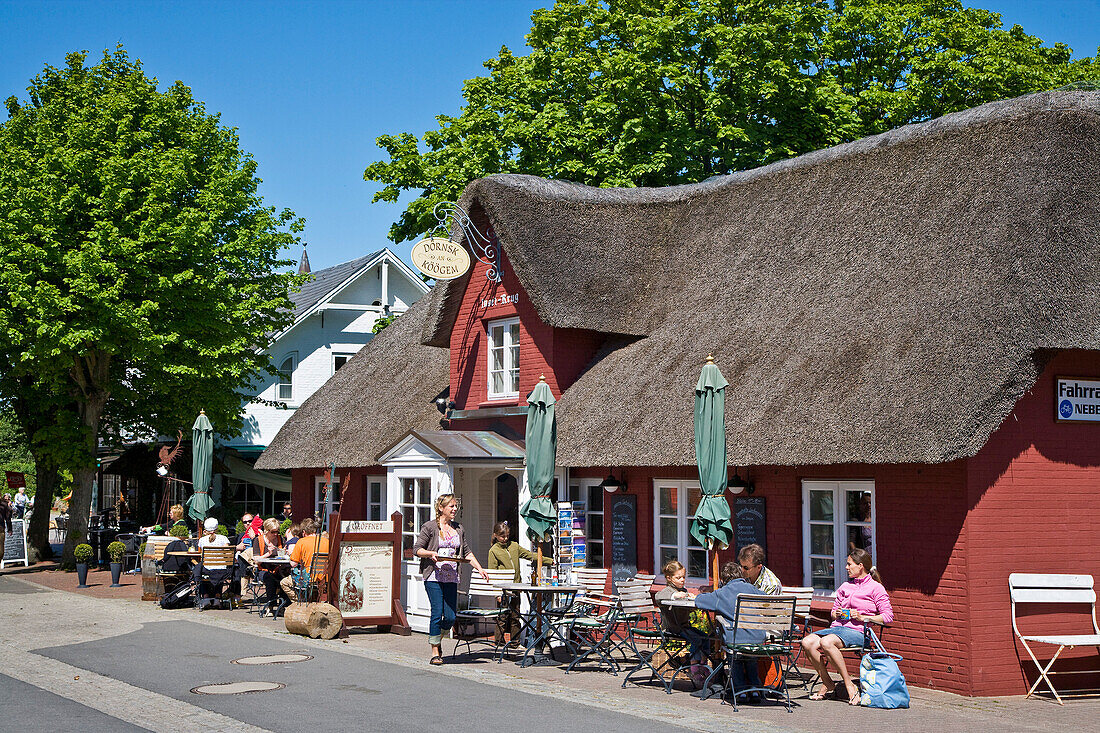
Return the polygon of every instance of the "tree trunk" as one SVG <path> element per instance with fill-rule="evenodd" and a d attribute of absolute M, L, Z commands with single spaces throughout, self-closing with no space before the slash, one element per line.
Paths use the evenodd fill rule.
<path fill-rule="evenodd" d="M 49 522 L 53 502 L 60 479 L 57 467 L 47 458 L 40 454 L 35 454 L 36 482 L 35 507 L 27 529 L 28 559 L 33 563 L 51 558 L 53 554 L 49 541 Z"/>
<path fill-rule="evenodd" d="M 106 402 L 106 397 L 81 404 L 81 424 L 86 431 L 87 449 L 91 465 L 73 470 L 74 486 L 69 507 L 68 531 L 61 561 L 62 567 L 69 568 L 75 565 L 73 553 L 76 545 L 88 541 L 87 531 L 91 499 L 91 487 L 96 475 L 95 463 L 98 440 L 98 430 L 99 420 Z"/>

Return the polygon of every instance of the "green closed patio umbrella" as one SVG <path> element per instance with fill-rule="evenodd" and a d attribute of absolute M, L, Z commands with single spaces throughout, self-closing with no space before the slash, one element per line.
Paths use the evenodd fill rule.
<path fill-rule="evenodd" d="M 520 514 L 528 525 L 528 535 L 538 548 L 537 561 L 534 572 L 536 585 L 542 565 L 541 544 L 554 529 L 556 522 L 556 515 L 550 495 L 554 480 L 556 457 L 556 430 L 555 399 L 543 375 L 528 398 L 528 413 L 525 438 L 527 480 L 531 498 L 520 508 Z"/>
<path fill-rule="evenodd" d="M 209 493 L 212 476 L 213 442 L 213 427 L 202 409 L 192 428 L 192 477 L 195 493 L 187 502 L 188 515 L 195 520 L 201 533 L 201 525 L 207 514 L 214 504 Z"/>
<path fill-rule="evenodd" d="M 689 532 L 703 547 L 710 547 L 712 554 L 711 583 L 717 581 L 717 550 L 727 548 L 733 541 L 733 531 L 730 508 L 724 496 L 726 478 L 725 389 L 728 383 L 714 363 L 712 356 L 708 356 L 696 386 L 694 424 L 696 455 L 702 496 Z"/>

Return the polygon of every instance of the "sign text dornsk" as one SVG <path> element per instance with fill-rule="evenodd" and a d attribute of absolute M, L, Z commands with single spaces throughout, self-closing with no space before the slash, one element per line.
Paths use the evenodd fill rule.
<path fill-rule="evenodd" d="M 470 257 L 465 248 L 456 243 L 444 238 L 433 237 L 422 240 L 413 246 L 411 258 L 414 265 L 420 272 L 429 277 L 438 280 L 449 280 L 457 278 L 466 273 L 470 266 Z"/>
<path fill-rule="evenodd" d="M 1100 421 L 1100 380 L 1067 379 L 1061 378 L 1056 380 L 1055 400 L 1056 414 L 1059 419 L 1065 421 Z"/>

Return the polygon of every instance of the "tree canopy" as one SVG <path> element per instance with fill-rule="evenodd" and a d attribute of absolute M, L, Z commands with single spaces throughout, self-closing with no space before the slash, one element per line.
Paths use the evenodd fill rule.
<path fill-rule="evenodd" d="M 647 0 L 559 0 L 552 8 L 535 11 L 526 41 L 533 51 L 520 57 L 503 47 L 498 57 L 484 62 L 489 75 L 465 81 L 460 115 L 438 115 L 439 127 L 420 136 L 406 132 L 377 138 L 388 158 L 367 166 L 364 178 L 383 185 L 373 199 L 396 202 L 403 191 L 420 191 L 389 232 L 394 242 L 412 238 L 436 226 L 431 209 L 440 201 L 456 199 L 469 181 L 492 173 L 525 173 L 601 186 L 659 186 L 697 182 L 713 175 L 747 169 L 991 101 L 1060 86 L 1095 73 L 1093 60 L 1072 61 L 1070 48 L 1060 43 L 1048 48 L 1017 25 L 1005 30 L 997 13 L 966 7 L 954 0 Z"/>
<path fill-rule="evenodd" d="M 15 413 L 40 424 L 23 425 L 36 459 L 47 455 L 60 468 L 71 468 L 78 483 L 71 506 L 77 529 L 87 514 L 94 457 L 103 417 L 112 426 L 139 435 L 143 432 L 175 433 L 204 408 L 220 432 L 230 434 L 240 427 L 241 396 L 270 366 L 262 350 L 271 334 L 290 321 L 289 289 L 298 279 L 285 270 L 293 263 L 279 258 L 280 249 L 295 242 L 303 223 L 290 212 L 265 207 L 257 192 L 256 161 L 240 148 L 237 134 L 205 110 L 181 81 L 162 91 L 120 47 L 89 67 L 84 52 L 67 55 L 65 68 L 48 67 L 30 82 L 27 101 L 7 99 L 8 119 L 0 128 L 0 395 L 14 401 Z"/>

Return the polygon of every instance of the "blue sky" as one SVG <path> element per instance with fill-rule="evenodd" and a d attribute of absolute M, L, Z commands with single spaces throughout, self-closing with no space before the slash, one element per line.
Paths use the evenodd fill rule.
<path fill-rule="evenodd" d="M 411 243 L 390 244 L 386 235 L 402 206 L 370 202 L 376 188 L 361 178 L 366 166 L 383 155 L 373 143 L 379 134 L 433 130 L 435 115 L 458 113 L 463 80 L 483 73 L 482 61 L 497 55 L 502 44 L 522 55 L 533 9 L 549 5 L 551 0 L 428 0 L 293 2 L 0 2 L 0 98 L 25 95 L 26 83 L 47 64 L 61 65 L 68 51 L 88 49 L 96 56 L 120 42 L 164 85 L 181 79 L 224 123 L 238 128 L 243 147 L 257 158 L 266 203 L 290 208 L 307 220 L 304 238 L 315 270 L 388 245 L 407 260 Z M 1049 44 L 1060 40 L 1073 48 L 1076 57 L 1095 55 L 1100 41 L 1100 0 L 990 0 L 968 4 L 1001 12 L 1006 27 L 1017 23 Z M 300 248 L 288 254 L 297 260 Z"/>

